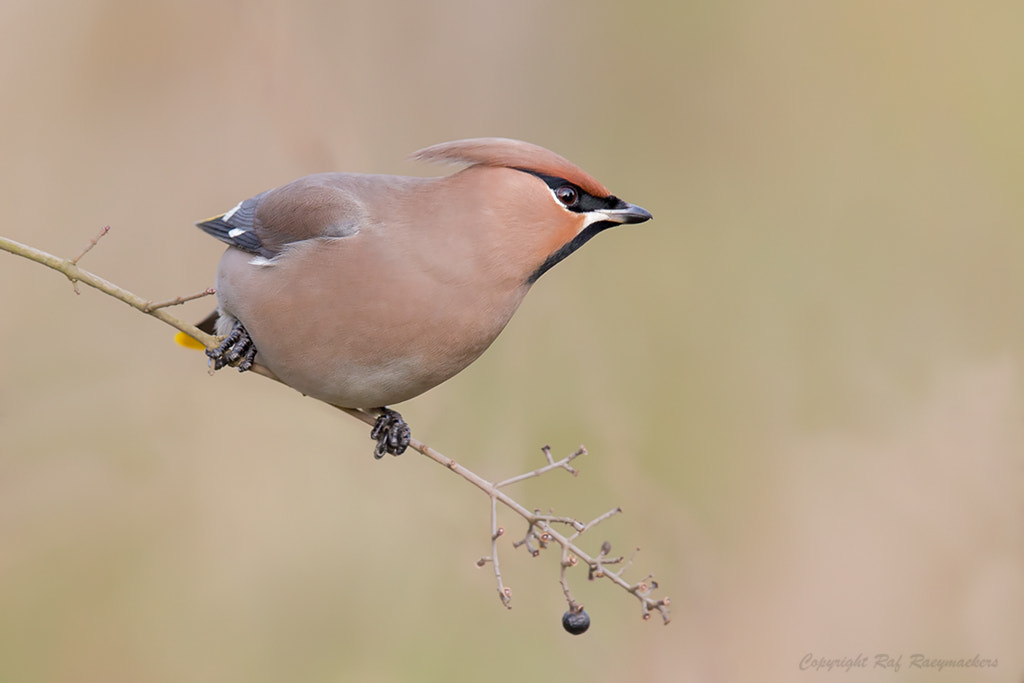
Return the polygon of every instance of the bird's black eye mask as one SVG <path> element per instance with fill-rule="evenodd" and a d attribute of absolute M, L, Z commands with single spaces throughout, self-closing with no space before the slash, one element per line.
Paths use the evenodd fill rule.
<path fill-rule="evenodd" d="M 583 213 L 611 209 L 623 208 L 626 204 L 612 194 L 603 198 L 594 196 L 586 192 L 578 186 L 562 178 L 548 175 L 522 168 L 516 169 L 539 178 L 547 184 L 561 204 L 568 210 L 578 213 Z"/>
<path fill-rule="evenodd" d="M 629 205 L 613 195 L 602 198 L 591 195 L 578 186 L 562 178 L 547 175 L 527 169 L 518 169 L 537 177 L 544 181 L 554 193 L 556 198 L 566 209 L 580 214 L 625 208 Z M 527 283 L 531 285 L 552 267 L 574 252 L 595 235 L 604 230 L 619 224 L 613 221 L 601 220 L 590 223 L 568 243 L 549 256 L 528 278 Z"/>

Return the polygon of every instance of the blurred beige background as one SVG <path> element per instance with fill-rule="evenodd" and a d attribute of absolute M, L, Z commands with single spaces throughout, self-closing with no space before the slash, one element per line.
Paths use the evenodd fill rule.
<path fill-rule="evenodd" d="M 146 297 L 164 299 L 210 287 L 221 246 L 191 226 L 257 192 L 308 173 L 332 169 L 414 174 L 439 172 L 404 160 L 407 153 L 435 142 L 478 135 L 515 136 L 554 148 L 656 216 L 655 222 L 607 232 L 543 278 L 494 348 L 464 374 L 402 408 L 418 436 L 489 478 L 504 478 L 538 465 L 546 442 L 560 455 L 587 444 L 579 479 L 553 474 L 515 490 L 526 503 L 588 518 L 619 504 L 626 510 L 588 540 L 642 548 L 631 578 L 653 571 L 673 600 L 673 624 L 641 623 L 635 599 L 577 573 L 574 584 L 595 623 L 583 638 L 563 634 L 555 554 L 533 559 L 504 545 L 504 568 L 515 609 L 500 607 L 490 571 L 473 565 L 488 549 L 487 498 L 415 453 L 374 463 L 365 427 L 274 383 L 229 372 L 208 378 L 203 356 L 174 346 L 170 329 L 90 290 L 76 296 L 62 275 L 0 253 L 0 681 L 395 681 L 430 680 L 869 681 L 894 677 L 874 664 L 876 654 L 902 656 L 901 681 L 1021 681 L 1024 676 L 1024 327 L 1019 294 L 1024 290 L 1024 47 L 1020 3 L 870 2 L 276 2 L 3 0 L 0 4 L 0 176 L 5 214 L 0 234 L 71 257 L 105 224 L 112 230 L 82 265 Z M 915 653 L 932 658 L 998 658 L 998 668 L 936 671 L 910 668 Z M 801 671 L 803 657 L 868 657 L 867 670 Z M 212 307 L 207 299 L 178 312 L 198 320 Z"/>

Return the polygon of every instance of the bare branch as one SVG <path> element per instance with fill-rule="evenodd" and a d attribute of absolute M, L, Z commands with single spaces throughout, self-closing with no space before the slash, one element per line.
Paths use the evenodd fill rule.
<path fill-rule="evenodd" d="M 72 260 L 65 259 L 0 236 L 0 249 L 36 262 L 62 273 L 73 282 L 81 282 L 121 301 L 144 313 L 156 318 L 194 338 L 208 348 L 215 348 L 218 342 L 217 337 L 207 334 L 196 327 L 169 314 L 161 308 L 154 308 L 154 304 L 96 275 L 77 266 Z M 88 247 L 77 259 L 83 255 L 92 247 Z M 92 243 L 98 242 L 99 236 Z"/>
<path fill-rule="evenodd" d="M 615 508 L 586 523 L 567 517 L 531 511 L 502 491 L 503 487 L 559 469 L 564 469 L 575 476 L 578 472 L 568 463 L 587 452 L 583 446 L 559 461 L 554 460 L 547 445 L 542 450 L 548 464 L 524 474 L 494 483 L 488 481 L 422 442 L 412 439 L 410 447 L 466 480 L 488 495 L 491 505 L 491 555 L 480 559 L 476 564 L 481 567 L 490 562 L 493 566 L 499 596 L 505 607 L 510 607 L 511 590 L 503 584 L 498 555 L 498 542 L 505 532 L 498 524 L 497 506 L 499 502 L 528 523 L 526 536 L 513 547 L 524 545 L 535 556 L 554 542 L 561 547 L 560 582 L 571 612 L 581 612 L 583 607 L 572 598 L 566 570 L 583 562 L 588 568 L 590 578 L 605 578 L 640 600 L 643 618 L 647 621 L 653 611 L 659 612 L 666 624 L 670 622 L 668 597 L 657 600 L 650 595 L 659 585 L 649 576 L 637 584 L 629 584 L 621 575 L 632 562 L 632 557 L 618 572 L 606 571 L 605 566 L 621 563 L 624 558 L 609 558 L 610 547 L 606 542 L 596 556 L 591 556 L 575 543 L 578 537 L 598 524 L 621 512 L 621 508 Z M 221 338 L 202 332 L 196 327 L 167 313 L 164 308 L 214 293 L 211 288 L 199 294 L 158 303 L 146 300 L 78 266 L 76 262 L 89 252 L 108 231 L 108 227 L 102 230 L 75 259 L 65 259 L 0 236 L 0 249 L 36 262 L 62 273 L 74 283 L 81 282 L 121 301 L 144 313 L 160 320 L 197 340 L 207 348 L 216 348 Z M 372 412 L 333 406 L 372 427 L 377 417 Z M 270 370 L 256 362 L 251 371 L 280 382 Z M 552 524 L 567 525 L 574 530 L 567 536 L 557 531 Z"/>

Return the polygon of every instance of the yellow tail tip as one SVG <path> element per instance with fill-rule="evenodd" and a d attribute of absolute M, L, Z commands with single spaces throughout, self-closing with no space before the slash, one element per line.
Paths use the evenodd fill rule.
<path fill-rule="evenodd" d="M 184 347 L 199 350 L 204 350 L 205 346 L 197 340 L 183 332 L 178 331 L 175 336 L 175 342 Z"/>

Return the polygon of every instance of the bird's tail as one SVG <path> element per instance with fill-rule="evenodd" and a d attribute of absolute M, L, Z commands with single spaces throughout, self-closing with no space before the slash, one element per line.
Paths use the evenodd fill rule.
<path fill-rule="evenodd" d="M 187 334 L 179 331 L 175 336 L 175 341 L 181 346 L 198 350 L 204 350 L 205 346 L 200 342 Z M 209 334 L 216 334 L 216 323 L 219 316 L 218 311 L 215 310 L 195 326 L 201 330 Z"/>

